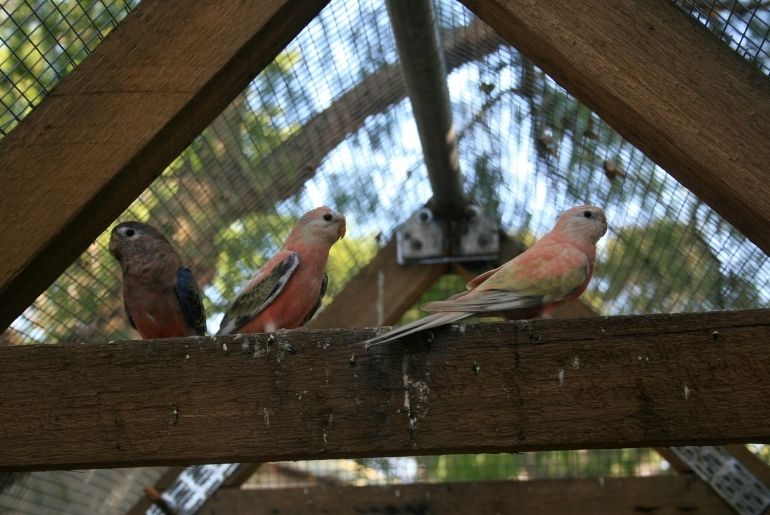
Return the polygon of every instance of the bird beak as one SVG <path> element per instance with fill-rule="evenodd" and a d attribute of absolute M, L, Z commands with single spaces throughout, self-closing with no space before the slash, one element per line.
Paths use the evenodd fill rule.
<path fill-rule="evenodd" d="M 108 249 L 110 253 L 116 260 L 120 261 L 121 257 L 119 249 L 119 240 L 120 236 L 114 227 L 111 233 L 110 238 L 108 246 Z"/>
<path fill-rule="evenodd" d="M 109 251 L 112 256 L 118 261 L 122 260 L 121 259 L 121 254 L 118 248 L 117 242 L 115 238 L 111 238 L 109 245 Z"/>
<path fill-rule="evenodd" d="M 338 213 L 337 216 L 339 217 L 338 230 L 338 238 L 340 239 L 344 238 L 344 237 L 346 233 L 346 220 L 343 215 L 342 215 Z"/>

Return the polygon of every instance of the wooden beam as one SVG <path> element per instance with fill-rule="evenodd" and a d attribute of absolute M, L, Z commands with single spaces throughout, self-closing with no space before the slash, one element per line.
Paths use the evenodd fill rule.
<path fill-rule="evenodd" d="M 361 327 L 391 325 L 396 323 L 408 309 L 412 307 L 427 289 L 431 287 L 449 268 L 446 264 L 398 266 L 396 258 L 397 245 L 393 237 L 364 268 L 348 282 L 341 292 L 337 294 L 332 302 L 308 326 L 312 328 Z"/>
<path fill-rule="evenodd" d="M 285 513 L 354 515 L 363 513 L 404 514 L 428 513 L 450 515 L 509 513 L 546 515 L 569 513 L 574 515 L 591 514 L 630 515 L 642 513 L 667 514 L 696 513 L 733 515 L 732 509 L 704 483 L 693 476 L 659 476 L 655 477 L 514 481 L 500 481 L 353 487 L 240 490 L 219 490 L 199 514 L 268 514 Z"/>
<path fill-rule="evenodd" d="M 0 435 L 0 471 L 150 465 L 461 453 L 769 442 L 770 356 L 765 352 L 770 330 L 770 310 L 752 311 L 499 323 L 445 328 L 365 350 L 356 343 L 373 334 L 371 329 L 312 331 L 71 346 L 29 346 L 0 348 Z"/>
<path fill-rule="evenodd" d="M 478 16 L 632 143 L 639 148 L 770 255 L 770 182 L 770 146 L 766 143 L 770 128 L 770 80 L 738 56 L 713 34 L 682 12 L 670 1 L 619 0 L 615 2 L 558 0 L 546 2 L 532 2 L 528 0 L 461 0 Z"/>
<path fill-rule="evenodd" d="M 249 2 L 213 2 L 206 0 L 157 0 L 142 2 L 106 39 L 98 48 L 52 90 L 40 105 L 0 142 L 0 182 L 3 186 L 0 207 L 2 245 L 0 249 L 0 330 L 5 328 L 102 232 L 286 45 L 318 13 L 328 0 L 265 0 Z"/>

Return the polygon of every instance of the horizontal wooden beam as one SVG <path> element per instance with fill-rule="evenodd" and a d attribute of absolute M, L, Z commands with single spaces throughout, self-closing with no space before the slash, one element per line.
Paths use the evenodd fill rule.
<path fill-rule="evenodd" d="M 0 347 L 0 471 L 281 460 L 458 453 L 770 442 L 770 355 L 765 351 L 770 333 L 770 310 L 519 322 L 447 327 L 365 350 L 356 343 L 373 334 L 371 329 L 346 329 L 70 346 Z"/>
<path fill-rule="evenodd" d="M 770 252 L 770 168 L 770 146 L 766 143 L 770 129 L 770 80 L 670 1 L 620 0 L 608 2 L 602 0 L 533 2 L 529 0 L 461 0 L 477 15 L 586 105 L 765 251 Z"/>
<path fill-rule="evenodd" d="M 733 515 L 734 511 L 705 484 L 694 476 L 660 476 L 594 479 L 507 481 L 397 485 L 385 486 L 240 490 L 220 489 L 199 513 L 205 515 L 246 513 L 255 515 L 285 513 L 357 515 L 362 514 L 409 514 L 430 513 L 447 515 L 484 514 L 583 514 L 637 515 L 641 513 L 668 514 L 696 513 Z"/>
<path fill-rule="evenodd" d="M 51 91 L 40 105 L 0 142 L 0 238 L 0 331 L 18 315 L 102 232 L 286 45 L 320 10 L 328 0 L 267 0 L 243 2 L 213 2 L 206 0 L 158 0 L 142 2 L 86 59 Z"/>

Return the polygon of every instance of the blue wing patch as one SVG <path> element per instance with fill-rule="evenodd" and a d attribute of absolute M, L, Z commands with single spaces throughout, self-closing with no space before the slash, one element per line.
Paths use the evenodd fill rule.
<path fill-rule="evenodd" d="M 300 263 L 299 255 L 295 252 L 291 252 L 284 260 L 277 264 L 270 274 L 262 278 L 260 282 L 239 294 L 224 316 L 217 335 L 232 333 L 251 320 L 272 303 L 281 292 Z"/>
<path fill-rule="evenodd" d="M 175 292 L 186 320 L 194 329 L 197 335 L 205 335 L 206 329 L 206 320 L 205 313 L 199 289 L 192 272 L 189 268 L 182 266 L 177 271 L 177 278 L 175 288 Z"/>

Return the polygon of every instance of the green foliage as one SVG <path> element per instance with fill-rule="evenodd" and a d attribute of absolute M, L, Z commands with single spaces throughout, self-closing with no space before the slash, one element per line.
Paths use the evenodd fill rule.
<path fill-rule="evenodd" d="M 721 263 L 710 246 L 693 226 L 662 218 L 644 227 L 623 227 L 613 234 L 609 244 L 608 260 L 597 265 L 597 278 L 607 285 L 603 296 L 606 301 L 613 301 L 615 313 L 634 313 L 653 305 L 657 311 L 666 312 L 686 311 L 693 306 L 703 310 L 714 309 L 739 309 L 753 306 L 760 294 L 751 281 L 732 272 L 721 270 Z"/>
<path fill-rule="evenodd" d="M 610 449 L 596 450 L 550 451 L 506 454 L 473 454 L 430 456 L 421 456 L 413 458 L 416 462 L 416 481 L 437 482 L 504 480 L 592 478 L 647 475 L 665 473 L 671 469 L 664 465 L 661 456 L 651 449 Z M 360 467 L 358 473 L 365 483 L 367 478 L 404 479 L 406 466 L 398 459 L 356 459 Z M 380 474 L 370 474 L 371 469 L 377 470 Z"/>
<path fill-rule="evenodd" d="M 454 294 L 465 290 L 465 283 L 458 275 L 444 275 L 438 279 L 434 285 L 421 295 L 420 299 L 416 302 L 414 306 L 405 312 L 402 316 L 397 325 L 401 325 L 418 319 L 424 317 L 427 313 L 421 310 L 419 307 L 428 302 L 442 300 Z"/>
<path fill-rule="evenodd" d="M 501 212 L 500 185 L 504 183 L 503 176 L 504 176 L 502 168 L 493 161 L 488 153 L 483 153 L 475 159 L 473 170 L 473 181 L 470 186 L 469 197 L 475 199 L 481 199 L 483 203 L 485 213 L 498 219 L 500 218 Z"/>
<path fill-rule="evenodd" d="M 0 112 L 0 134 L 6 133 L 27 113 L 35 106 L 55 83 L 91 52 L 112 29 L 138 2 L 134 0 L 117 0 L 107 3 L 94 0 L 58 0 L 54 2 L 43 0 L 24 2 L 11 2 L 6 8 L 13 13 L 13 19 L 0 20 L 0 55 L 0 100 L 4 108 Z"/>

